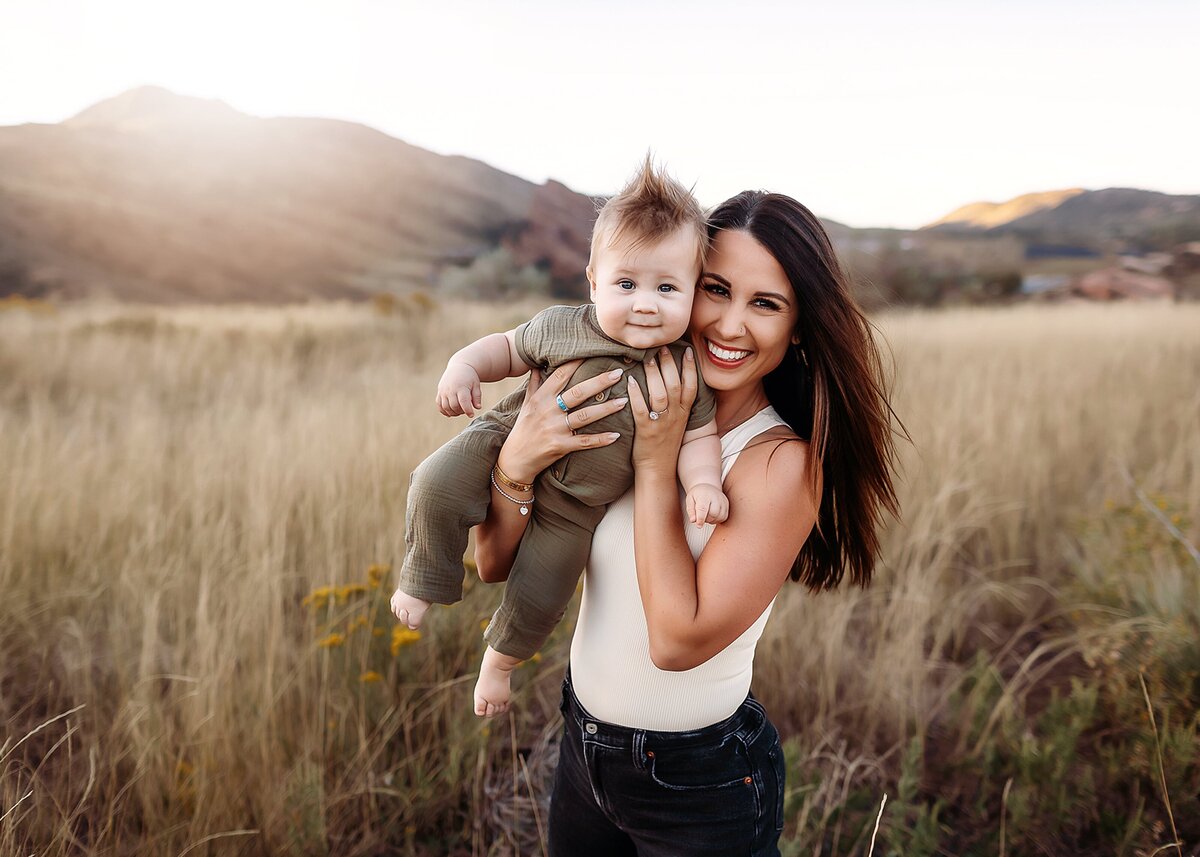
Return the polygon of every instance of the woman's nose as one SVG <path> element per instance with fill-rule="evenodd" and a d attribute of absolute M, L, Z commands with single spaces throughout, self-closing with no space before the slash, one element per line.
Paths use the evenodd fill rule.
<path fill-rule="evenodd" d="M 744 322 L 740 313 L 730 311 L 722 314 L 717 323 L 716 330 L 719 336 L 727 341 L 736 339 L 744 335 L 745 331 Z"/>

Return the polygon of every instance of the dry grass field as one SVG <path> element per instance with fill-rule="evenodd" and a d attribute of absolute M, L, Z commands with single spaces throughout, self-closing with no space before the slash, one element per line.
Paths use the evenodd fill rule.
<path fill-rule="evenodd" d="M 461 604 L 434 612 L 421 636 L 395 632 L 386 609 L 390 571 L 403 554 L 403 505 L 410 469 L 463 424 L 437 416 L 431 396 L 447 355 L 474 336 L 527 318 L 535 306 L 443 305 L 412 298 L 391 304 L 159 309 L 101 306 L 0 312 L 0 855 L 538 855 L 569 623 L 518 673 L 515 714 L 484 724 L 469 710 L 481 625 L 499 594 L 476 581 Z M 754 688 L 785 736 L 789 774 L 785 855 L 944 855 L 1198 854 L 1200 832 L 1200 562 L 1188 549 L 1200 541 L 1200 305 L 1026 307 L 885 315 L 878 320 L 894 354 L 896 406 L 915 443 L 904 447 L 903 521 L 890 526 L 874 586 L 814 596 L 786 589 L 759 648 Z"/>

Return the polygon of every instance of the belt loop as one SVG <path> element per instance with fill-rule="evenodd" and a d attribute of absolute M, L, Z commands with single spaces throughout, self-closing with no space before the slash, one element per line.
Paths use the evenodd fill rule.
<path fill-rule="evenodd" d="M 633 730 L 631 746 L 632 759 L 635 769 L 640 770 L 646 770 L 645 740 L 646 736 L 645 730 Z"/>

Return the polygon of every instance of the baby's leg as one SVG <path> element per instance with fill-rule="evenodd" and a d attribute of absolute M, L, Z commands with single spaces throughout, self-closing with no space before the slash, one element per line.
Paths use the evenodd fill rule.
<path fill-rule="evenodd" d="M 490 498 L 490 473 L 506 434 L 501 426 L 474 424 L 452 439 L 427 458 L 412 474 L 407 502 L 405 539 L 407 548 L 397 590 L 392 597 L 391 606 L 398 619 L 412 628 L 418 628 L 430 603 L 450 604 L 460 600 L 462 594 L 463 556 L 467 545 L 469 529 L 484 519 Z"/>
<path fill-rule="evenodd" d="M 512 670 L 496 671 L 485 669 L 493 664 L 516 664 L 536 653 L 562 617 L 572 596 L 589 552 L 592 533 L 605 509 L 585 506 L 539 486 L 535 511 L 516 555 L 501 604 L 483 636 L 489 645 L 488 652 L 506 660 L 491 660 L 486 653 L 475 695 L 476 714 L 488 705 L 507 707 L 510 694 L 508 680 Z"/>

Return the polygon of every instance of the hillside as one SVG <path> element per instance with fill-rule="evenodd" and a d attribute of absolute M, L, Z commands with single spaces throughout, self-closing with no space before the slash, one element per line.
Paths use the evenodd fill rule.
<path fill-rule="evenodd" d="M 1005 224 L 1024 216 L 1050 208 L 1055 208 L 1070 197 L 1087 192 L 1082 189 L 1062 190 L 1025 194 L 1002 203 L 978 202 L 967 204 L 923 228 L 929 229 L 941 227 L 968 230 L 985 229 Z"/>
<path fill-rule="evenodd" d="M 960 208 L 923 228 L 932 231 L 1016 236 L 1029 243 L 1050 244 L 1071 244 L 1109 251 L 1167 249 L 1176 244 L 1200 239 L 1200 195 L 1171 195 L 1153 191 L 1127 188 L 1110 188 L 1092 191 L 1075 189 L 1023 195 L 1003 203 L 974 203 Z"/>
<path fill-rule="evenodd" d="M 356 123 L 316 118 L 258 118 L 243 114 L 220 102 L 180 96 L 156 87 L 143 87 L 92 106 L 61 124 L 0 127 L 0 291 L 78 297 L 99 295 L 154 302 L 238 300 L 272 302 L 364 295 L 429 287 L 439 264 L 467 260 L 503 244 L 511 249 L 515 262 L 550 270 L 554 290 L 570 294 L 580 287 L 594 207 L 592 200 L 554 182 L 539 186 L 468 158 L 437 155 Z"/>

